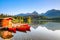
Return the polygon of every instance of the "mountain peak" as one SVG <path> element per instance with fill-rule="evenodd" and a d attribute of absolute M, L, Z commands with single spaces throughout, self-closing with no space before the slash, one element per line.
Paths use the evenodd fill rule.
<path fill-rule="evenodd" d="M 35 11 L 31 13 L 37 15 L 39 13 Z"/>
<path fill-rule="evenodd" d="M 48 17 L 60 17 L 60 10 L 51 9 L 53 10 L 48 10 L 44 15 Z"/>

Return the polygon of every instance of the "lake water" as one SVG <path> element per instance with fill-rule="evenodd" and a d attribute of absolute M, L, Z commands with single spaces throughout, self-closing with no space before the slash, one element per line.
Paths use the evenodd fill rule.
<path fill-rule="evenodd" d="M 16 33 L 12 33 L 15 35 L 10 39 L 13 40 L 60 40 L 60 23 L 58 22 L 42 22 L 38 24 L 35 24 L 31 25 L 31 29 L 30 27 L 31 31 L 27 31 L 27 33 L 22 32 L 18 32 L 18 30 Z M 0 40 L 3 40 L 1 37 Z"/>

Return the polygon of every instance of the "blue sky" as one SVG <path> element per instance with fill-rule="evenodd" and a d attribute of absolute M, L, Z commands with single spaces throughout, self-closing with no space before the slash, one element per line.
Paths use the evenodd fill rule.
<path fill-rule="evenodd" d="M 60 0 L 0 0 L 0 13 L 8 14 L 11 15 L 15 15 L 21 13 L 30 13 L 34 11 L 37 11 L 39 13 L 44 13 L 48 10 L 55 9 L 60 10 Z"/>

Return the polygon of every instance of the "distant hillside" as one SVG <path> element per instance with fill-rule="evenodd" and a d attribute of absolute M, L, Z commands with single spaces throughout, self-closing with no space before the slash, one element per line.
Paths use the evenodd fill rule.
<path fill-rule="evenodd" d="M 19 14 L 14 16 L 26 16 L 33 15 L 37 15 L 39 14 L 35 11 L 31 13 L 27 13 L 23 14 L 25 13 L 21 13 Z"/>
<path fill-rule="evenodd" d="M 53 10 L 49 10 L 44 14 L 42 15 L 49 17 L 49 18 L 53 18 L 60 17 L 60 10 L 59 10 L 51 9 Z"/>
<path fill-rule="evenodd" d="M 31 13 L 24 13 L 26 14 L 22 13 L 21 13 L 15 16 L 32 16 L 30 15 L 34 16 L 41 15 L 39 16 L 44 16 L 50 18 L 60 18 L 60 10 L 51 9 L 53 10 L 48 10 L 46 13 L 38 14 L 39 13 L 35 11 Z"/>
<path fill-rule="evenodd" d="M 18 16 L 28 16 L 30 14 L 26 14 L 20 13 L 22 14 L 15 15 Z"/>

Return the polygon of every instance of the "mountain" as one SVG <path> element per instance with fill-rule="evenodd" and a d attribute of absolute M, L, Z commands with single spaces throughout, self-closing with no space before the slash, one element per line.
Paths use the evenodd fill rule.
<path fill-rule="evenodd" d="M 40 15 L 41 16 L 45 16 L 49 18 L 60 18 L 60 10 L 51 9 L 53 10 L 48 10 L 46 13 L 38 14 L 39 13 L 35 11 L 31 13 L 24 13 L 26 14 L 22 13 L 21 13 L 15 16 L 35 16 Z"/>
<path fill-rule="evenodd" d="M 49 10 L 44 14 L 43 15 L 48 17 L 49 18 L 53 18 L 60 17 L 60 10 L 59 10 L 51 9 L 53 10 Z"/>
<path fill-rule="evenodd" d="M 19 13 L 21 14 L 15 15 L 18 16 L 28 16 L 30 14 Z"/>
<path fill-rule="evenodd" d="M 21 13 L 15 16 L 26 16 L 33 15 L 37 15 L 39 14 L 35 11 L 31 13 L 24 13 L 26 14 L 22 13 Z"/>
<path fill-rule="evenodd" d="M 32 15 L 38 15 L 38 12 L 34 11 L 33 13 L 32 11 Z"/>

